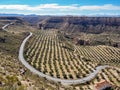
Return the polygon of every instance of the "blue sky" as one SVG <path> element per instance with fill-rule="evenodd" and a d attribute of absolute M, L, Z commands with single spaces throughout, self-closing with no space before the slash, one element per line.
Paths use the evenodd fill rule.
<path fill-rule="evenodd" d="M 0 13 L 17 14 L 30 14 L 47 15 L 120 15 L 120 0 L 1 0 L 0 3 Z"/>

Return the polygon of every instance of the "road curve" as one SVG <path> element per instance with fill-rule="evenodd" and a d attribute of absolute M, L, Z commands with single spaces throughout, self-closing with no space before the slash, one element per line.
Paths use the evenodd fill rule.
<path fill-rule="evenodd" d="M 44 77 L 48 80 L 51 80 L 55 82 L 59 82 L 64 85 L 79 84 L 84 83 L 93 79 L 94 77 L 95 79 L 95 77 L 98 73 L 99 71 L 105 68 L 109 67 L 111 67 L 107 65 L 101 66 L 96 67 L 94 71 L 87 76 L 83 78 L 74 80 L 70 80 L 62 79 L 57 78 L 46 75 L 41 72 L 37 70 L 29 64 L 28 63 L 25 59 L 23 54 L 24 50 L 25 44 L 27 41 L 32 35 L 31 31 L 30 33 L 23 41 L 20 47 L 19 52 L 19 56 L 18 57 L 22 64 L 32 72 L 35 74 L 39 75 L 40 77 Z"/>
<path fill-rule="evenodd" d="M 12 23 L 7 23 L 9 24 L 5 24 L 2 28 L 2 30 L 7 31 L 5 28 L 9 27 L 7 26 L 14 24 Z"/>

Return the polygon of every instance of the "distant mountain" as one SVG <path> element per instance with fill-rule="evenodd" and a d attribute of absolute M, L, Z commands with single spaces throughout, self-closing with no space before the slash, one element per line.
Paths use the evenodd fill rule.
<path fill-rule="evenodd" d="M 4 17 L 13 16 L 11 17 L 16 16 L 14 17 L 19 16 L 26 16 L 23 14 L 0 14 L 0 17 Z"/>
<path fill-rule="evenodd" d="M 28 15 L 20 14 L 0 14 L 0 17 L 23 17 L 27 16 L 32 17 L 37 16 L 39 15 L 33 14 Z"/>
<path fill-rule="evenodd" d="M 56 29 L 63 30 L 67 32 L 75 33 L 79 32 L 94 33 L 110 32 L 114 32 L 112 31 L 119 32 L 120 34 L 120 17 L 84 17 L 86 16 L 82 17 L 67 16 L 65 17 L 50 17 L 39 22 L 38 24 L 38 28 L 51 29 Z"/>
<path fill-rule="evenodd" d="M 41 15 L 31 14 L 27 15 L 21 14 L 8 14 L 0 13 L 0 16 L 32 16 L 30 17 L 39 16 L 54 16 L 52 15 Z M 94 15 L 90 15 L 87 17 L 120 17 L 120 15 L 103 15 L 98 14 Z M 73 16 L 73 15 L 64 15 L 67 17 Z M 75 14 L 74 17 L 81 17 L 79 16 L 75 16 Z M 86 16 L 86 17 L 88 16 L 84 15 L 82 17 Z M 61 16 L 63 15 L 58 15 Z"/>

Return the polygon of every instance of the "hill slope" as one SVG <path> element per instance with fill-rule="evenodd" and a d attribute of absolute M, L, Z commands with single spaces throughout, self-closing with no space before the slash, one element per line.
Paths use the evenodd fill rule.
<path fill-rule="evenodd" d="M 72 32 L 76 33 L 79 32 L 94 33 L 99 33 L 112 31 L 113 33 L 113 31 L 118 32 L 120 32 L 120 18 L 118 17 L 69 17 L 65 16 L 67 17 L 50 17 L 47 19 L 45 19 L 41 21 L 38 23 L 38 27 L 41 28 L 43 27 L 45 29 L 56 29 L 63 30 L 68 32 Z"/>

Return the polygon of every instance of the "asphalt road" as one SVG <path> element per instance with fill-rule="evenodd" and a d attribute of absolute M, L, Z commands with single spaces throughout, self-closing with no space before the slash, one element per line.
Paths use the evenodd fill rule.
<path fill-rule="evenodd" d="M 19 52 L 19 56 L 18 56 L 20 61 L 21 61 L 22 64 L 32 72 L 35 74 L 39 75 L 40 77 L 44 77 L 48 80 L 51 80 L 55 82 L 61 82 L 61 84 L 68 85 L 75 84 L 79 84 L 84 83 L 93 79 L 94 77 L 95 79 L 95 77 L 98 73 L 99 71 L 105 68 L 109 67 L 111 67 L 107 65 L 101 66 L 96 67 L 94 71 L 87 76 L 83 78 L 74 80 L 61 79 L 53 77 L 46 75 L 39 71 L 35 69 L 35 68 L 28 64 L 28 63 L 25 59 L 23 54 L 24 50 L 25 44 L 27 41 L 32 35 L 31 31 L 30 33 L 23 41 L 20 47 Z"/>

